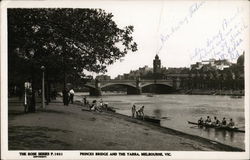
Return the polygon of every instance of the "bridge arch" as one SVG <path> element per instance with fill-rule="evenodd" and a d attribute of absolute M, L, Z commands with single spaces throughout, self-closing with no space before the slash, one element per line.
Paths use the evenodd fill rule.
<path fill-rule="evenodd" d="M 128 83 L 109 83 L 107 84 L 106 84 L 102 86 L 101 87 L 102 91 L 105 87 L 116 86 L 121 86 L 126 87 L 126 91 L 128 95 L 133 94 L 138 94 L 140 92 L 136 86 L 132 84 Z"/>
<path fill-rule="evenodd" d="M 106 84 L 101 86 L 101 88 L 107 87 L 115 85 L 126 86 L 127 87 L 131 87 L 136 89 L 136 86 L 132 84 L 126 83 L 108 83 Z"/>
<path fill-rule="evenodd" d="M 144 84 L 140 87 L 142 88 L 142 92 L 146 93 L 150 92 L 148 93 L 152 93 L 153 91 L 153 93 L 162 94 L 166 94 L 171 93 L 175 91 L 174 86 L 173 88 L 170 84 L 164 83 L 146 83 L 148 84 Z"/>
<path fill-rule="evenodd" d="M 141 86 L 142 88 L 145 87 L 152 85 L 162 85 L 167 86 L 172 88 L 174 86 L 169 85 L 171 84 L 165 83 L 155 83 L 151 82 L 153 83 L 149 83 L 143 84 Z"/>

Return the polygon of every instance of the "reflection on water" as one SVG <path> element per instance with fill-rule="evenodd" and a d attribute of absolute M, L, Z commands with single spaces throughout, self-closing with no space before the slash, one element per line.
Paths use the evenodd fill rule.
<path fill-rule="evenodd" d="M 223 130 L 219 130 L 214 128 L 207 128 L 200 126 L 196 126 L 194 127 L 190 127 L 190 128 L 199 130 L 199 132 L 200 136 L 208 138 L 214 140 L 219 141 L 222 137 L 223 141 L 228 141 L 232 143 L 233 143 L 237 140 L 233 137 L 235 136 L 235 132 Z"/>
<path fill-rule="evenodd" d="M 144 113 L 147 115 L 154 116 L 161 119 L 161 126 L 167 127 L 187 133 L 218 141 L 226 144 L 244 149 L 245 145 L 244 142 L 244 138 L 245 134 L 243 133 L 229 131 L 217 130 L 213 128 L 200 128 L 191 124 L 188 124 L 187 121 L 191 121 L 196 122 L 201 117 L 205 118 L 208 116 L 212 117 L 215 116 L 220 120 L 224 117 L 226 117 L 228 121 L 231 117 L 235 121 L 237 126 L 244 130 L 245 119 L 244 116 L 244 98 L 238 99 L 232 99 L 228 96 L 195 95 L 154 95 L 153 97 L 149 97 L 145 95 L 106 95 L 101 98 L 110 105 L 116 108 L 116 112 L 126 115 L 131 116 L 131 108 L 134 103 L 138 110 L 143 104 L 145 107 Z M 94 98 L 89 97 L 90 100 L 96 99 L 96 97 Z"/>
<path fill-rule="evenodd" d="M 161 110 L 159 109 L 154 109 L 153 112 L 156 118 L 161 118 L 162 117 L 161 114 Z"/>
<path fill-rule="evenodd" d="M 234 132 L 229 132 L 230 140 L 232 143 L 234 140 Z"/>

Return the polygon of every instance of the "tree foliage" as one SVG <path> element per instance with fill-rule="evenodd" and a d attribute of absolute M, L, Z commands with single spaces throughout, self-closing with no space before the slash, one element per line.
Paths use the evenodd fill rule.
<path fill-rule="evenodd" d="M 123 29 L 120 29 L 112 19 L 113 15 L 101 9 L 65 9 L 8 9 L 8 40 L 9 58 L 10 70 L 15 70 L 13 59 L 15 56 L 26 61 L 31 61 L 37 66 L 45 65 L 47 74 L 54 76 L 60 76 L 64 71 L 69 73 L 74 70 L 80 74 L 84 69 L 93 72 L 105 72 L 107 66 L 124 56 L 130 51 L 137 51 L 137 44 L 133 40 L 132 34 L 133 30 L 133 26 L 127 26 Z"/>

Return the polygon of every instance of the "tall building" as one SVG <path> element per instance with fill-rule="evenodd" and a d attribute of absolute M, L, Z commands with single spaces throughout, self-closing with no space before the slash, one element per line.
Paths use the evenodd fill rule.
<path fill-rule="evenodd" d="M 191 70 L 194 69 L 199 70 L 203 68 L 204 66 L 208 67 L 212 67 L 216 69 L 223 70 L 226 68 L 229 68 L 232 64 L 232 63 L 225 59 L 221 60 L 210 59 L 208 60 L 204 60 L 201 62 L 196 62 L 196 64 L 192 64 L 191 66 Z"/>
<path fill-rule="evenodd" d="M 158 55 L 156 53 L 155 59 L 153 61 L 153 69 L 154 73 L 160 73 L 161 71 L 161 60 L 160 60 Z"/>

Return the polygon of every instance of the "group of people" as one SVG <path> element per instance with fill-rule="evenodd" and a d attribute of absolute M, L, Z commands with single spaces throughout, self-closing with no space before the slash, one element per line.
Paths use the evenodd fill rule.
<path fill-rule="evenodd" d="M 143 105 L 140 109 L 136 110 L 136 106 L 134 104 L 132 107 L 132 118 L 140 118 L 144 119 L 144 107 Z"/>
<path fill-rule="evenodd" d="M 93 100 L 91 105 L 89 107 L 91 108 L 88 108 L 92 111 L 97 111 L 101 112 L 102 110 L 106 110 L 104 109 L 108 107 L 107 106 L 105 103 L 105 106 L 102 99 L 100 99 L 98 104 L 97 100 Z"/>
<path fill-rule="evenodd" d="M 206 120 L 203 120 L 202 116 L 198 121 L 198 125 L 205 125 L 203 124 L 208 125 L 212 125 L 220 127 L 219 126 L 225 127 L 225 126 L 233 128 L 235 125 L 235 123 L 234 123 L 232 118 L 230 119 L 228 123 L 227 122 L 225 117 L 223 118 L 221 122 L 218 120 L 216 116 L 215 115 L 213 122 L 209 116 L 208 115 Z"/>
<path fill-rule="evenodd" d="M 63 91 L 63 101 L 64 105 L 68 105 L 69 103 L 73 104 L 74 98 L 74 91 L 72 87 L 69 91 L 66 87 Z"/>
<path fill-rule="evenodd" d="M 86 96 L 83 97 L 83 102 L 84 106 L 88 106 L 89 108 L 89 110 L 93 111 L 97 111 L 102 112 L 100 111 L 106 110 L 107 112 L 108 108 L 108 103 L 104 103 L 102 99 L 99 100 L 99 103 L 97 100 L 93 100 L 91 104 L 88 102 L 90 101 L 88 101 Z"/>

